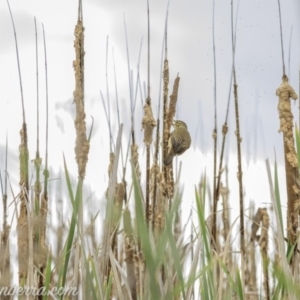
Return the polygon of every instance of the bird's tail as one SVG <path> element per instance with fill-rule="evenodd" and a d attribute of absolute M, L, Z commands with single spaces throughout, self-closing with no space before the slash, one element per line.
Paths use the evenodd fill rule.
<path fill-rule="evenodd" d="M 164 165 L 166 166 L 168 166 L 173 163 L 172 162 L 174 155 L 171 151 L 171 153 L 168 153 L 164 160 Z"/>

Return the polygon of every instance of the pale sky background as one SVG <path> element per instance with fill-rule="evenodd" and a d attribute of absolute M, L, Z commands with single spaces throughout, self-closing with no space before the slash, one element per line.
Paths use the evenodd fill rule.
<path fill-rule="evenodd" d="M 126 151 L 130 127 L 130 97 L 124 23 L 126 19 L 130 64 L 133 75 L 133 89 L 135 93 L 139 50 L 142 42 L 140 71 L 142 91 L 138 90 L 135 123 L 137 141 L 140 146 L 140 159 L 143 181 L 145 177 L 143 135 L 140 129 L 142 114 L 141 103 L 144 99 L 144 84 L 147 79 L 147 28 L 146 1 L 136 0 L 109 1 L 83 0 L 83 18 L 85 29 L 85 97 L 88 131 L 93 115 L 95 122 L 87 170 L 86 182 L 94 196 L 88 200 L 90 207 L 100 208 L 99 200 L 103 198 L 108 182 L 107 174 L 109 150 L 108 128 L 100 96 L 101 89 L 106 103 L 109 95 L 113 138 L 117 136 L 117 123 L 113 57 L 114 52 L 121 122 L 124 123 L 123 146 Z M 279 123 L 278 119 L 276 89 L 281 84 L 282 68 L 278 8 L 277 0 L 240 0 L 236 28 L 236 66 L 240 111 L 245 198 L 245 207 L 249 207 L 249 201 L 253 199 L 258 207 L 271 202 L 264 159 L 269 158 L 273 166 L 276 151 L 281 177 L 280 187 L 283 205 L 285 205 L 285 182 L 282 165 L 283 157 L 282 135 L 278 133 Z M 49 164 L 52 169 L 51 175 L 54 179 L 63 166 L 62 153 L 66 155 L 68 167 L 75 177 L 77 170 L 74 157 L 75 128 L 73 124 L 75 107 L 73 103 L 74 77 L 72 62 L 75 56 L 73 47 L 75 26 L 77 19 L 77 1 L 37 1 L 11 0 L 10 4 L 14 17 L 18 40 L 29 141 L 30 158 L 34 159 L 36 140 L 36 78 L 34 17 L 36 17 L 38 29 L 40 120 L 40 150 L 43 157 L 45 150 L 45 90 L 44 57 L 41 23 L 45 26 L 48 61 L 50 147 L 49 152 Z M 186 219 L 194 200 L 193 189 L 205 171 L 211 183 L 213 162 L 212 157 L 213 142 L 212 133 L 214 124 L 213 91 L 212 12 L 212 1 L 170 0 L 168 34 L 168 55 L 170 70 L 170 92 L 177 73 L 181 76 L 178 104 L 178 117 L 187 123 L 193 139 L 192 148 L 177 160 L 183 163 L 182 178 L 184 185 L 184 215 Z M 0 1 L 0 87 L 1 91 L 0 114 L 0 144 L 4 146 L 6 129 L 9 137 L 9 156 L 8 169 L 17 195 L 19 131 L 22 125 L 21 102 L 13 32 L 6 1 Z M 230 0 L 216 0 L 215 36 L 217 72 L 218 137 L 220 151 L 221 127 L 224 122 L 229 89 L 232 62 Z M 285 61 L 287 73 L 295 90 L 299 92 L 300 22 L 300 4 L 298 0 L 281 0 Z M 157 113 L 161 74 L 161 57 L 167 1 L 150 1 L 151 51 L 151 97 L 155 117 Z M 229 168 L 229 180 L 230 198 L 234 216 L 238 210 L 237 173 L 234 106 L 231 98 L 229 121 L 229 138 L 225 157 Z M 107 95 L 105 73 L 107 36 L 108 40 L 108 71 L 109 91 Z M 292 107 L 296 123 L 299 119 L 298 101 Z M 1 173 L 4 177 L 4 153 L 1 147 L 0 158 Z M 60 195 L 54 180 L 51 186 L 52 196 Z"/>

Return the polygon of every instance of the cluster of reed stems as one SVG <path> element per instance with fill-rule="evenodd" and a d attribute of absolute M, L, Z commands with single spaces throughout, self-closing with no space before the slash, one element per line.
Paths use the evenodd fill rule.
<path fill-rule="evenodd" d="M 150 94 L 150 6 L 147 0 L 148 30 L 148 62 L 147 94 L 144 100 L 144 116 L 139 120 L 144 133 L 144 145 L 137 145 L 134 130 L 134 104 L 131 98 L 131 129 L 125 163 L 123 159 L 124 149 L 122 144 L 123 126 L 117 109 L 119 127 L 115 144 L 111 128 L 109 100 L 107 108 L 103 102 L 109 128 L 110 146 L 108 174 L 109 179 L 105 197 L 105 210 L 100 243 L 96 237 L 95 222 L 99 212 L 92 214 L 90 225 L 85 225 L 84 218 L 88 211 L 84 189 L 84 183 L 92 133 L 87 134 L 84 92 L 85 72 L 84 26 L 82 2 L 79 0 L 77 23 L 75 27 L 75 59 L 73 64 L 75 76 L 75 88 L 73 96 L 76 113 L 74 122 L 76 135 L 75 146 L 75 158 L 77 165 L 77 183 L 74 189 L 65 159 L 64 171 L 71 211 L 67 225 L 61 224 L 55 236 L 58 251 L 53 254 L 49 242 L 50 228 L 47 224 L 50 196 L 48 192 L 49 177 L 48 164 L 48 92 L 46 39 L 43 27 L 46 83 L 46 149 L 44 166 L 39 148 L 39 103 L 38 46 L 37 27 L 35 21 L 36 43 L 37 123 L 36 154 L 33 161 L 35 170 L 34 176 L 35 180 L 33 192 L 29 185 L 29 163 L 28 138 L 16 31 L 11 10 L 8 2 L 14 32 L 19 74 L 22 114 L 22 124 L 20 132 L 19 163 L 20 169 L 20 192 L 17 198 L 18 214 L 17 219 L 19 286 L 33 286 L 49 291 L 55 286 L 60 287 L 75 286 L 83 299 L 260 299 L 261 295 L 266 299 L 295 299 L 300 290 L 299 279 L 298 220 L 300 203 L 299 156 L 295 147 L 290 99 L 298 99 L 294 89 L 289 85 L 283 61 L 283 72 L 282 83 L 276 92 L 279 98 L 278 110 L 284 145 L 287 189 L 287 238 L 284 234 L 276 163 L 274 169 L 276 175 L 272 178 L 268 160 L 267 171 L 269 178 L 273 212 L 269 207 L 255 207 L 254 203 L 249 204 L 249 213 L 245 209 L 243 185 L 242 157 L 238 89 L 235 62 L 235 40 L 233 10 L 233 1 L 231 1 L 232 55 L 232 82 L 236 127 L 239 197 L 239 248 L 232 240 L 234 222 L 230 219 L 230 209 L 228 179 L 228 166 L 223 166 L 224 151 L 228 126 L 229 97 L 222 131 L 222 141 L 219 161 L 217 145 L 218 132 L 217 125 L 217 93 L 214 20 L 215 1 L 213 1 L 214 102 L 215 106 L 213 136 L 214 145 L 213 176 L 213 201 L 208 208 L 206 176 L 202 176 L 199 185 L 195 190 L 195 211 L 191 210 L 190 231 L 182 224 L 181 207 L 183 196 L 180 186 L 180 168 L 176 175 L 172 166 L 162 164 L 168 152 L 168 143 L 178 101 L 180 77 L 176 76 L 170 96 L 169 89 L 170 81 L 167 40 L 168 7 L 166 16 L 164 61 L 162 69 L 163 93 L 163 106 L 156 120 L 153 115 L 153 101 Z M 10 228 L 7 213 L 7 175 L 2 181 L 3 217 L 1 233 L 1 248 L 4 254 L 0 260 L 0 286 L 10 286 L 10 267 L 11 259 L 9 245 Z M 275 218 L 279 235 L 274 237 L 275 259 L 270 256 L 271 224 Z M 262 269 L 262 284 L 258 287 L 258 266 Z M 52 295 L 56 299 L 71 299 L 71 296 L 62 295 L 58 296 Z M 139 151 L 143 146 L 146 151 L 145 157 L 140 158 Z M 144 173 L 140 166 L 140 160 L 146 158 Z M 35 299 L 47 299 L 41 293 Z M 6 161 L 5 170 L 7 173 L 7 144 L 6 140 Z M 300 136 L 296 130 L 296 140 L 300 143 Z M 42 186 L 41 175 L 42 166 L 44 179 Z M 217 209 L 222 198 L 222 210 Z M 222 180 L 223 172 L 227 180 Z M 121 177 L 119 172 L 122 160 Z M 131 184 L 127 179 L 131 175 Z"/>

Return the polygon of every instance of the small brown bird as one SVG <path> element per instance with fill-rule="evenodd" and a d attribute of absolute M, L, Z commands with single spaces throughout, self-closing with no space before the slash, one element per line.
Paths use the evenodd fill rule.
<path fill-rule="evenodd" d="M 186 151 L 190 146 L 191 142 L 191 138 L 187 128 L 187 126 L 184 122 L 179 120 L 175 120 L 173 124 L 174 128 L 175 128 L 173 132 L 171 132 L 168 145 L 168 153 L 165 159 L 164 160 L 164 165 L 168 166 L 172 163 L 173 157 L 176 155 L 180 155 Z"/>

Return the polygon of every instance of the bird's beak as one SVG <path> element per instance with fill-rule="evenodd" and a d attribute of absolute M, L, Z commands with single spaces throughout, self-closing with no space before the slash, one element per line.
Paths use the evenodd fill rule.
<path fill-rule="evenodd" d="M 174 126 L 176 121 L 177 120 L 172 120 L 174 121 L 170 124 Z"/>

